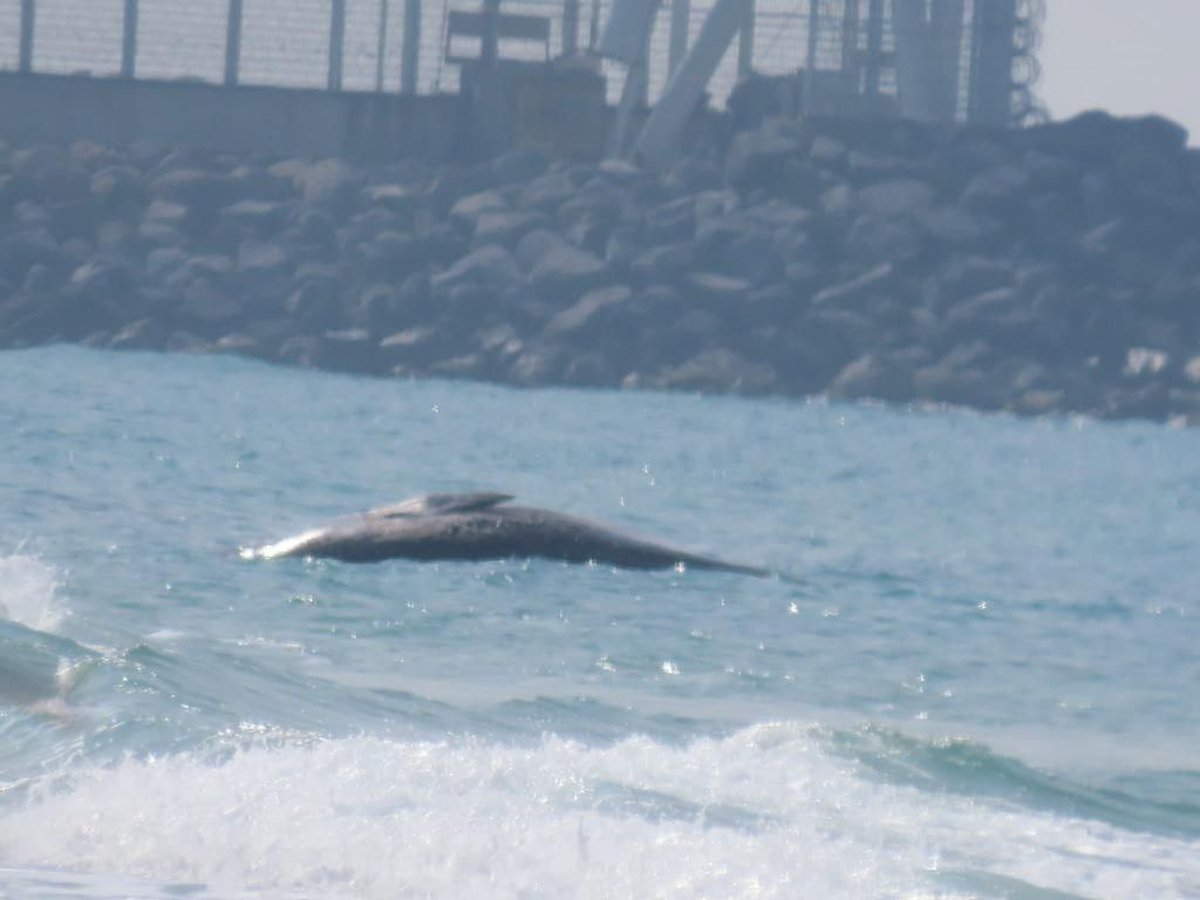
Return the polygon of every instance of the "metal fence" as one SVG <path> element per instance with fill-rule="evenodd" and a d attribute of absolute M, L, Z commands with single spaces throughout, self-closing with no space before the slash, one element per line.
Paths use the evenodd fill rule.
<path fill-rule="evenodd" d="M 480 8 L 473 0 L 0 0 L 0 69 L 105 77 L 126 76 L 160 79 L 193 79 L 216 82 L 372 91 L 456 92 L 459 68 L 445 60 L 447 21 L 451 10 Z M 805 64 L 808 0 L 770 4 L 761 0 L 754 22 L 753 58 L 742 62 L 764 73 L 794 71 Z M 501 45 L 501 55 L 514 58 L 560 55 L 564 46 L 564 0 L 504 0 L 504 13 L 541 15 L 549 20 L 549 48 Z M 666 82 L 670 57 L 671 11 L 665 6 L 658 12 L 650 46 L 649 99 L 654 100 Z M 609 12 L 610 0 L 577 0 L 575 47 L 592 47 Z M 710 93 L 722 104 L 738 77 L 737 46 L 733 47 L 714 78 Z M 688 40 L 695 38 L 709 5 L 695 4 L 687 19 Z M 613 100 L 620 92 L 623 68 L 604 64 Z M 231 35 L 239 42 L 234 59 L 228 59 Z"/>
<path fill-rule="evenodd" d="M 447 25 L 452 10 L 480 9 L 481 0 L 0 0 L 0 69 L 66 73 L 368 91 L 457 92 L 460 70 L 446 59 Z M 740 73 L 751 69 L 767 75 L 791 73 L 809 67 L 872 82 L 871 89 L 884 94 L 896 94 L 895 72 L 886 64 L 893 50 L 890 22 L 894 0 L 755 0 L 751 27 L 731 45 L 708 86 L 711 99 L 723 106 Z M 543 16 L 549 23 L 549 46 L 501 45 L 500 55 L 514 58 L 558 57 L 567 44 L 584 50 L 595 45 L 613 0 L 503 0 L 503 13 Z M 711 4 L 669 0 L 658 9 L 650 41 L 647 101 L 655 102 L 681 52 L 695 39 Z M 954 38 L 960 63 L 958 118 L 967 117 L 972 87 L 973 25 L 979 7 L 992 0 L 963 0 L 962 32 Z M 619 96 L 624 76 L 623 67 L 603 62 L 611 101 Z M 1036 8 L 1042 0 L 993 0 Z M 564 40 L 564 22 L 575 22 L 574 41 Z M 866 75 L 851 70 L 850 62 L 861 68 L 866 60 Z M 1036 68 L 1031 49 L 1025 60 Z"/>

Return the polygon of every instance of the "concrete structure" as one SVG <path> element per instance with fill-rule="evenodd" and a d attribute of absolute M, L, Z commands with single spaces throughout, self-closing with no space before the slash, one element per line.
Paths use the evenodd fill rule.
<path fill-rule="evenodd" d="M 146 139 L 244 153 L 265 153 L 314 158 L 338 156 L 366 161 L 413 157 L 449 159 L 466 151 L 462 105 L 456 95 L 417 97 L 405 95 L 323 91 L 254 86 L 226 86 L 195 82 L 168 82 L 0 72 L 0 137 L 19 143 L 61 143 L 84 137 L 119 147 Z"/>
<path fill-rule="evenodd" d="M 720 108 L 738 80 L 752 73 L 781 77 L 788 99 L 776 111 L 817 116 L 900 116 L 930 122 L 970 121 L 994 125 L 1014 124 L 1037 113 L 1030 91 L 1041 0 L 792 0 L 791 7 L 768 6 L 765 0 L 712 0 L 706 9 L 687 0 L 615 0 L 602 42 L 594 3 L 589 36 L 577 0 L 447 0 L 442 5 L 405 0 L 403 14 L 389 17 L 389 0 L 369 10 L 342 0 L 297 9 L 285 0 L 226 0 L 218 5 L 169 6 L 136 0 L 97 5 L 86 0 L 0 0 L 0 27 L 12 26 L 9 58 L 0 46 L 1 135 L 20 140 L 64 140 L 79 136 L 121 142 L 145 138 L 242 150 L 387 159 L 400 155 L 487 155 L 528 140 L 575 157 L 636 152 L 650 162 L 669 159 L 702 96 Z M 595 134 L 619 95 L 617 125 L 606 139 Z M 623 17 L 637 27 L 612 28 Z M 250 86 L 248 80 L 268 80 L 272 86 Z"/>

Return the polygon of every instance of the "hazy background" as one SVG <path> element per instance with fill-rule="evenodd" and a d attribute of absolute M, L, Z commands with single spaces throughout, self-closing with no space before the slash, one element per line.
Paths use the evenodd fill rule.
<path fill-rule="evenodd" d="M 1185 0 L 1048 0 L 1040 60 L 1044 71 L 1038 92 L 1054 118 L 1066 117 L 1086 109 L 1103 108 L 1118 114 L 1162 113 L 1188 127 L 1191 145 L 1200 143 L 1200 59 L 1195 45 L 1200 34 L 1200 1 Z"/>

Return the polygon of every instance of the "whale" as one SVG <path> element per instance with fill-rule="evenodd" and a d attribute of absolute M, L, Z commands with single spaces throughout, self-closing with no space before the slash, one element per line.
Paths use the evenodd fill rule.
<path fill-rule="evenodd" d="M 772 576 L 772 571 L 683 550 L 627 533 L 606 524 L 550 510 L 512 504 L 515 495 L 492 492 L 458 494 L 433 493 L 336 520 L 331 523 L 270 544 L 240 550 L 242 558 L 269 560 L 288 557 L 326 558 L 353 563 L 366 563 L 398 558 L 422 561 L 458 561 L 537 557 L 569 563 L 605 565 L 630 569 L 694 568 L 762 577 Z"/>

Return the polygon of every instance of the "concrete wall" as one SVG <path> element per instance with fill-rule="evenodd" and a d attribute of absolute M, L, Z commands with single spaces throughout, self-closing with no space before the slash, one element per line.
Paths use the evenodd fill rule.
<path fill-rule="evenodd" d="M 19 143 L 61 143 L 87 137 L 116 147 L 145 139 L 243 153 L 264 153 L 313 158 L 337 156 L 372 161 L 411 157 L 449 160 L 464 151 L 462 132 L 466 121 L 462 99 L 454 95 L 412 96 L 251 86 L 228 87 L 195 81 L 158 81 L 2 72 L 0 76 L 0 138 Z"/>

